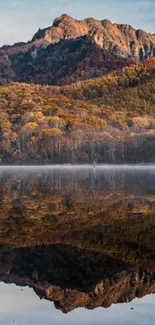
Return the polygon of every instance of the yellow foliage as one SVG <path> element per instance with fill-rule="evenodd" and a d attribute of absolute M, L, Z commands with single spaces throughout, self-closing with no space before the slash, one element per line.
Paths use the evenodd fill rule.
<path fill-rule="evenodd" d="M 58 128 L 51 128 L 49 129 L 44 129 L 43 132 L 43 136 L 47 137 L 54 136 L 52 137 L 57 137 L 58 135 L 58 137 L 62 136 L 62 131 Z"/>

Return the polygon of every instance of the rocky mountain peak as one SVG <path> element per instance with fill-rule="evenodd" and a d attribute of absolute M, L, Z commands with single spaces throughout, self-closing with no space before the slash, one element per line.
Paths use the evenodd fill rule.
<path fill-rule="evenodd" d="M 86 35 L 93 38 L 97 45 L 101 48 L 108 51 L 113 54 L 122 57 L 127 58 L 131 58 L 135 60 L 142 60 L 150 57 L 155 54 L 155 35 L 146 32 L 140 29 L 138 30 L 134 29 L 131 25 L 125 24 L 119 24 L 113 23 L 107 19 L 99 20 L 92 18 L 87 18 L 83 20 L 78 20 L 71 17 L 66 14 L 62 14 L 61 16 L 55 19 L 52 26 L 48 28 L 38 31 L 33 38 L 32 41 L 35 41 L 39 39 L 43 39 L 45 41 L 49 44 L 54 44 L 58 43 L 63 39 L 75 39 Z"/>
<path fill-rule="evenodd" d="M 53 22 L 53 27 L 59 27 L 59 24 L 64 23 L 75 21 L 77 21 L 75 19 L 70 16 L 66 14 L 62 14 L 61 16 L 56 18 Z"/>
<path fill-rule="evenodd" d="M 120 69 L 131 64 L 135 61 L 142 61 L 155 56 L 155 35 L 147 33 L 141 29 L 136 30 L 131 25 L 125 24 L 116 24 L 107 19 L 99 20 L 91 17 L 81 20 L 74 19 L 66 14 L 63 14 L 54 20 L 53 25 L 43 29 L 39 29 L 30 42 L 14 44 L 14 46 L 5 46 L 0 49 L 1 64 L 0 77 L 0 83 L 5 84 L 12 80 L 49 84 L 65 84 L 97 77 L 106 74 L 111 71 Z"/>

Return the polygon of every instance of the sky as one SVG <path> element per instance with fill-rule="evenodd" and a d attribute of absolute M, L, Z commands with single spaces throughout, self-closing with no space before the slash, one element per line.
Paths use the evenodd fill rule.
<path fill-rule="evenodd" d="M 64 314 L 60 311 L 55 309 L 53 303 L 45 300 L 40 300 L 33 290 L 26 287 L 21 291 L 21 288 L 14 285 L 6 285 L 2 283 L 0 285 L 0 325 L 31 325 L 29 324 L 38 325 L 78 325 L 80 324 L 85 325 L 113 325 L 111 324 L 120 325 L 155 325 L 155 310 L 154 306 L 155 302 L 155 295 L 151 295 L 147 296 L 142 299 L 136 299 L 130 303 L 113 305 L 113 306 L 107 309 L 101 308 L 94 309 L 93 311 L 79 308 L 67 314 Z"/>
<path fill-rule="evenodd" d="M 140 28 L 152 33 L 155 33 L 155 21 L 154 17 L 155 7 L 155 0 L 0 0 L 0 45 L 11 44 L 21 41 L 26 41 L 31 40 L 36 31 L 40 28 L 51 26 L 54 19 L 64 13 L 65 13 L 77 19 L 82 19 L 88 17 L 93 17 L 99 19 L 109 19 L 113 22 L 120 23 L 126 23 L 132 25 L 133 27 Z"/>

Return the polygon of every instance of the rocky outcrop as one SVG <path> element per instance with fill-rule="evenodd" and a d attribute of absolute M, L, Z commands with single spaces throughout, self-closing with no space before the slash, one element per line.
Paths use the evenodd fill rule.
<path fill-rule="evenodd" d="M 114 24 L 109 21 L 105 19 L 100 21 L 92 18 L 88 18 L 80 21 L 72 18 L 64 13 L 62 16 L 54 20 L 53 26 L 39 31 L 35 34 L 32 40 L 35 41 L 39 39 L 45 39 L 48 43 L 53 44 L 60 42 L 60 40 L 65 39 L 73 39 L 81 37 L 86 35 L 92 37 L 98 46 L 120 57 L 127 58 L 132 58 L 135 60 L 142 60 L 150 57 L 155 55 L 155 35 L 150 34 L 140 29 L 138 31 L 131 26 L 126 24 Z"/>

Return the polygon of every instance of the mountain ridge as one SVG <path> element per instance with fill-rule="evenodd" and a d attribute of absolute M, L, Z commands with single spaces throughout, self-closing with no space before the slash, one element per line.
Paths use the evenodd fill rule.
<path fill-rule="evenodd" d="M 92 37 L 96 43 L 96 44 L 105 49 L 114 51 L 117 55 L 125 57 L 131 57 L 135 59 L 142 59 L 150 57 L 155 55 L 155 34 L 148 33 L 141 29 L 135 30 L 131 25 L 125 24 L 119 24 L 113 23 L 107 19 L 99 20 L 92 18 L 87 18 L 83 20 L 78 20 L 71 17 L 66 14 L 62 14 L 60 17 L 55 19 L 52 26 L 44 29 L 40 29 L 34 36 L 31 41 L 33 41 L 44 38 L 46 41 L 53 44 L 59 42 L 62 38 L 69 39 L 74 39 L 83 36 L 87 35 Z"/>
<path fill-rule="evenodd" d="M 4 46 L 0 48 L 0 84 L 4 85 L 14 81 L 21 82 L 41 84 L 60 85 L 66 85 L 81 80 L 86 80 L 91 78 L 95 78 L 115 70 L 118 70 L 135 62 L 144 60 L 155 56 L 155 35 L 146 32 L 140 29 L 138 31 L 129 25 L 112 23 L 107 19 L 99 20 L 92 18 L 87 18 L 83 20 L 77 20 L 65 14 L 54 20 L 53 25 L 44 29 L 39 29 L 37 33 L 33 36 L 32 40 L 26 43 L 17 43 L 12 46 Z"/>

